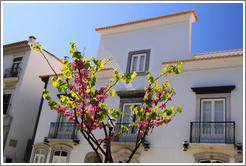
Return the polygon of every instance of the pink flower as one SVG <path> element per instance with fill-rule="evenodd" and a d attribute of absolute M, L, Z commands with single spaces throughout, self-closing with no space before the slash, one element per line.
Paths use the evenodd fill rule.
<path fill-rule="evenodd" d="M 170 97 L 167 98 L 168 101 L 172 101 L 172 98 Z"/>
<path fill-rule="evenodd" d="M 146 86 L 144 90 L 147 91 L 151 91 L 151 87 L 149 86 L 147 86 L 147 88 Z"/>
<path fill-rule="evenodd" d="M 141 132 L 137 131 L 137 135 L 139 133 L 141 135 L 143 134 L 143 131 L 141 130 L 139 131 Z"/>
<path fill-rule="evenodd" d="M 116 132 L 115 131 L 111 131 L 111 135 L 114 135 Z"/>
<path fill-rule="evenodd" d="M 166 103 L 161 103 L 160 106 L 161 110 L 162 109 L 166 108 Z"/>

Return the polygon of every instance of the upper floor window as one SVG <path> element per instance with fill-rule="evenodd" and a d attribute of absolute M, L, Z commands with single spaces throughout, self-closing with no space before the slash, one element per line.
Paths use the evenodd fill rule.
<path fill-rule="evenodd" d="M 201 99 L 201 121 L 206 122 L 220 122 L 225 120 L 225 99 L 219 99 L 215 98 L 217 99 Z"/>
<path fill-rule="evenodd" d="M 145 75 L 147 70 L 149 70 L 150 53 L 150 49 L 145 49 L 147 50 L 142 50 L 129 52 L 127 65 L 127 69 L 126 73 L 133 73 L 134 71 L 138 73 L 138 75 Z"/>
<path fill-rule="evenodd" d="M 140 72 L 144 72 L 145 67 L 146 55 L 147 54 L 136 54 L 138 55 L 133 55 L 131 65 L 131 73 L 135 72 L 133 71 Z"/>

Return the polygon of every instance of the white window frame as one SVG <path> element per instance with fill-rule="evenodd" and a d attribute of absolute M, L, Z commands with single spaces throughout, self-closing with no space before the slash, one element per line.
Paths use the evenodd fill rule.
<path fill-rule="evenodd" d="M 141 108 L 142 104 L 143 103 L 124 103 L 123 106 L 123 110 L 121 111 L 125 112 L 125 106 L 128 105 L 130 105 L 133 109 L 134 105 L 139 105 Z M 128 115 L 124 115 L 122 116 L 121 117 L 121 124 L 123 122 L 123 118 L 124 116 L 128 116 Z M 133 117 L 131 118 L 129 117 L 130 122 L 128 123 L 132 123 L 133 121 Z M 131 110 L 131 115 L 129 115 L 130 116 L 134 115 L 133 114 Z"/>
<path fill-rule="evenodd" d="M 64 163 L 67 163 L 68 156 L 68 152 L 66 150 L 60 150 L 62 149 L 53 151 L 52 163 L 54 163 L 54 159 L 58 159 L 58 161 L 62 161 L 59 159 L 63 159 L 62 158 L 67 160 L 65 160 L 66 162 Z M 59 151 L 61 152 L 60 155 L 60 156 L 53 155 L 55 154 L 55 152 Z M 61 156 L 62 152 L 62 151 L 66 152 L 67 154 L 65 158 L 65 156 Z M 60 163 L 62 162 L 57 162 Z"/>
<path fill-rule="evenodd" d="M 35 149 L 35 151 L 33 163 L 45 163 L 45 159 L 47 154 L 47 150 L 46 150 L 42 148 L 39 148 Z M 44 151 L 45 153 L 46 154 L 37 153 L 37 150 Z M 38 162 L 35 162 L 36 158 L 38 158 Z M 41 158 L 41 156 L 43 160 L 40 162 Z"/>
<path fill-rule="evenodd" d="M 211 122 L 215 122 L 215 101 L 223 101 L 223 120 L 221 121 L 225 121 L 226 120 L 225 115 L 226 117 L 225 113 L 226 115 L 226 102 L 225 98 L 213 98 L 209 99 L 201 99 L 201 118 L 200 120 L 202 123 L 203 119 L 203 102 L 206 101 L 211 101 L 211 118 L 210 116 Z"/>
<path fill-rule="evenodd" d="M 202 161 L 211 161 L 209 162 L 207 163 L 216 163 L 216 161 L 219 161 L 219 163 L 226 163 L 222 160 L 212 159 L 201 159 L 201 161 L 200 159 L 198 163 L 202 163 Z"/>
<path fill-rule="evenodd" d="M 133 70 L 133 61 L 134 57 L 137 57 L 137 65 L 135 73 L 136 72 L 144 72 L 145 71 L 146 61 L 146 53 L 142 53 L 144 54 L 136 54 L 132 55 L 131 60 L 130 73 L 131 73 L 135 72 Z M 141 71 L 139 70 L 140 64 L 140 60 L 141 58 L 139 57 L 144 56 L 144 62 L 143 71 Z"/>

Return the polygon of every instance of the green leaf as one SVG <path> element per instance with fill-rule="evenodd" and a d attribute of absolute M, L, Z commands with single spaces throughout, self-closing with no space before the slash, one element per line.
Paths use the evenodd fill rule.
<path fill-rule="evenodd" d="M 74 48 L 74 51 L 72 55 L 73 55 L 73 59 L 81 59 L 82 57 L 81 52 L 77 51 L 76 52 Z M 73 49 L 72 47 L 70 50 L 70 54 L 71 53 L 71 49 Z"/>
<path fill-rule="evenodd" d="M 90 104 L 94 104 L 94 106 L 97 102 L 97 100 L 94 96 L 94 98 L 90 99 Z"/>
<path fill-rule="evenodd" d="M 120 112 L 118 110 L 114 109 L 111 110 L 111 114 L 115 119 L 116 117 L 116 119 L 120 117 Z"/>

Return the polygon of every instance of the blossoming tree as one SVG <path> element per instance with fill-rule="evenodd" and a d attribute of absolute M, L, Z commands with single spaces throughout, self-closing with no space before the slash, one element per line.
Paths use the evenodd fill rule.
<path fill-rule="evenodd" d="M 65 94 L 60 96 L 60 101 L 56 101 L 51 98 L 49 90 L 44 90 L 43 97 L 46 99 L 51 110 L 55 110 L 61 117 L 67 117 L 69 121 L 73 121 L 77 126 L 78 131 L 82 133 L 83 136 L 91 146 L 98 158 L 99 162 L 103 162 L 100 156 L 101 153 L 104 157 L 106 162 L 114 163 L 111 153 L 111 149 L 110 142 L 113 141 L 115 136 L 120 137 L 130 129 L 137 126 L 135 147 L 133 149 L 127 161 L 130 162 L 133 156 L 143 142 L 150 131 L 157 127 L 168 124 L 177 113 L 181 113 L 182 107 L 177 106 L 176 110 L 173 106 L 167 107 L 167 103 L 172 100 L 173 95 L 175 95 L 175 89 L 170 87 L 168 80 L 166 82 L 159 84 L 158 81 L 160 78 L 172 73 L 179 74 L 182 63 L 178 63 L 177 66 L 167 65 L 159 75 L 158 77 L 155 77 L 148 72 L 146 72 L 149 85 L 145 87 L 145 93 L 142 105 L 131 108 L 132 114 L 138 117 L 135 123 L 133 122 L 127 126 L 122 125 L 120 130 L 116 130 L 113 122 L 109 134 L 107 130 L 111 127 L 106 123 L 106 119 L 112 122 L 112 117 L 116 119 L 122 116 L 131 116 L 112 108 L 108 108 L 106 101 L 109 96 L 113 97 L 115 95 L 115 91 L 114 87 L 120 82 L 123 82 L 127 84 L 134 80 L 136 73 L 130 74 L 121 74 L 118 70 L 113 70 L 112 78 L 110 79 L 108 84 L 97 89 L 95 87 L 97 80 L 96 73 L 102 69 L 106 64 L 110 62 L 112 58 L 99 60 L 92 56 L 90 60 L 83 56 L 82 53 L 77 50 L 76 44 L 71 42 L 71 46 L 70 50 L 73 60 L 72 62 L 62 59 L 63 66 L 62 64 L 61 70 L 63 77 L 59 77 L 50 65 L 56 76 L 52 78 L 53 83 L 53 87 Z M 49 64 L 49 62 L 42 52 L 42 47 L 38 42 L 32 44 L 33 49 L 39 51 L 46 59 Z M 103 137 L 97 139 L 95 133 L 99 132 L 103 132 Z M 106 143 L 106 148 L 103 147 L 103 143 Z"/>

